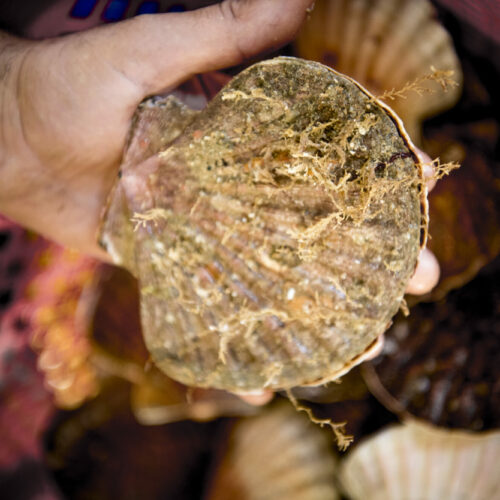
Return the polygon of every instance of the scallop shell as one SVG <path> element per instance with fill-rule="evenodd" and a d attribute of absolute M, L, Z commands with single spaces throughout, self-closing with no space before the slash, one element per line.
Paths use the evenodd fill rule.
<path fill-rule="evenodd" d="M 246 500 L 335 500 L 339 498 L 334 483 L 335 463 L 329 436 L 313 425 L 302 415 L 297 413 L 286 403 L 268 409 L 263 415 L 240 420 L 231 433 L 228 449 L 220 465 L 217 469 L 216 476 L 207 496 L 207 500 L 231 500 L 242 497 Z"/>
<path fill-rule="evenodd" d="M 421 166 L 396 116 L 353 81 L 320 64 L 293 58 L 279 58 L 254 65 L 234 78 L 202 112 L 194 113 L 172 98 L 143 105 L 136 119 L 130 144 L 105 222 L 101 241 L 118 262 L 129 268 L 140 280 L 142 322 L 146 343 L 154 362 L 171 377 L 188 385 L 218 388 L 236 392 L 319 384 L 341 375 L 365 358 L 398 309 L 407 283 L 414 270 L 427 219 Z"/>
<path fill-rule="evenodd" d="M 423 500 L 447 499 L 460 500 L 492 500 L 500 498 L 500 477 L 498 473 L 498 465 L 500 461 L 500 432 L 473 434 L 460 431 L 447 431 L 412 422 L 405 425 L 398 425 L 384 430 L 356 447 L 347 457 L 341 465 L 340 478 L 347 495 L 353 500 Z"/>
<path fill-rule="evenodd" d="M 418 80 L 431 73 L 431 65 L 440 70 L 454 70 L 453 80 L 462 83 L 462 71 L 449 34 L 436 19 L 435 10 L 428 0 L 318 0 L 310 17 L 299 33 L 296 42 L 298 56 L 322 62 L 352 77 L 377 95 L 390 90 L 403 88 L 406 83 Z M 390 105 L 403 121 L 411 137 L 416 141 L 420 141 L 422 120 L 449 108 L 457 101 L 461 91 L 460 86 L 449 88 L 445 92 L 436 81 L 421 81 L 420 86 L 431 91 L 421 95 L 411 91 L 407 92 L 404 99 L 391 101 Z"/>

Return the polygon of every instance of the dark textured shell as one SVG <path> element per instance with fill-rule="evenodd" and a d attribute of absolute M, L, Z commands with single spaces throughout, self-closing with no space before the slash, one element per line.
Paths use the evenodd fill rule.
<path fill-rule="evenodd" d="M 500 255 L 488 265 L 483 268 L 473 280 L 461 288 L 450 292 L 445 299 L 434 303 L 421 303 L 414 307 L 410 318 L 397 318 L 393 327 L 387 332 L 385 347 L 381 355 L 363 367 L 365 378 L 373 394 L 389 409 L 403 418 L 413 417 L 441 427 L 458 428 L 470 431 L 482 431 L 500 429 L 500 302 Z"/>
<path fill-rule="evenodd" d="M 414 270 L 425 224 L 421 167 L 400 124 L 392 113 L 353 81 L 320 64 L 291 58 L 279 58 L 253 65 L 234 78 L 201 113 L 190 110 L 173 97 L 143 103 L 137 113 L 127 154 L 104 222 L 101 241 L 118 262 L 132 270 L 140 281 L 143 330 L 153 361 L 170 376 L 186 384 L 238 391 L 286 388 L 332 380 L 357 363 L 385 329 L 400 306 L 405 287 Z"/>

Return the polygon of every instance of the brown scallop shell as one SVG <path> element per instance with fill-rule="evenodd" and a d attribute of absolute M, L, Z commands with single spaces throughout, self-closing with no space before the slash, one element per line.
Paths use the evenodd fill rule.
<path fill-rule="evenodd" d="M 215 472 L 214 478 L 205 498 L 207 500 L 228 500 L 232 499 L 259 500 L 335 500 L 339 498 L 335 484 L 336 463 L 331 447 L 330 436 L 309 422 L 306 416 L 298 413 L 289 404 L 281 403 L 265 410 L 261 415 L 238 420 L 230 433 L 228 447 L 222 460 Z"/>
<path fill-rule="evenodd" d="M 399 120 L 390 110 L 352 80 L 320 64 L 293 58 L 279 58 L 255 64 L 238 75 L 200 113 L 192 112 L 172 97 L 142 104 L 136 117 L 130 143 L 105 220 L 100 240 L 117 261 L 130 269 L 140 280 L 143 333 L 153 361 L 171 377 L 189 385 L 220 388 L 237 392 L 318 384 L 337 377 L 362 360 L 398 310 L 407 283 L 414 270 L 421 243 L 425 238 L 427 220 L 421 166 Z"/>

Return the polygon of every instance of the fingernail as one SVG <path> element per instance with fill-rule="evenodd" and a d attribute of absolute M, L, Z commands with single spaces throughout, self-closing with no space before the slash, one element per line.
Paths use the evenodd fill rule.
<path fill-rule="evenodd" d="M 429 292 L 436 286 L 439 280 L 440 272 L 439 264 L 436 258 L 432 252 L 426 248 L 420 251 L 420 253 L 416 270 L 407 287 L 406 292 L 410 294 L 421 295 Z"/>

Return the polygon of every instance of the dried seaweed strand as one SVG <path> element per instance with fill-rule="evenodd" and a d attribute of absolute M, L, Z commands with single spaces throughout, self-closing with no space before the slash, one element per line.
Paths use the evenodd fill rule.
<path fill-rule="evenodd" d="M 448 175 L 454 170 L 458 169 L 461 165 L 455 162 L 441 163 L 440 158 L 436 158 L 432 161 L 432 165 L 434 169 L 433 180 L 439 180 Z"/>
<path fill-rule="evenodd" d="M 286 389 L 285 392 L 288 398 L 296 410 L 300 412 L 305 412 L 311 422 L 320 426 L 320 427 L 329 426 L 332 430 L 336 439 L 338 448 L 342 451 L 345 451 L 353 441 L 353 435 L 345 435 L 345 430 L 346 422 L 336 423 L 329 419 L 319 419 L 315 417 L 311 409 L 305 406 L 301 405 L 293 395 L 290 389 Z"/>
<path fill-rule="evenodd" d="M 410 315 L 410 311 L 407 303 L 405 299 L 403 298 L 400 304 L 400 310 L 405 317 L 407 317 Z"/>
<path fill-rule="evenodd" d="M 402 88 L 398 89 L 393 88 L 382 93 L 378 98 L 382 100 L 395 100 L 398 98 L 406 99 L 408 92 L 412 91 L 417 93 L 420 97 L 426 93 L 436 93 L 435 89 L 422 85 L 428 81 L 434 81 L 440 84 L 444 92 L 447 91 L 449 87 L 455 87 L 459 84 L 451 77 L 455 74 L 453 70 L 439 70 L 432 66 L 431 67 L 431 73 L 415 78 L 414 80 L 405 84 Z"/>
<path fill-rule="evenodd" d="M 168 211 L 163 208 L 152 208 L 147 211 L 143 213 L 136 212 L 130 220 L 135 224 L 134 229 L 135 232 L 139 227 L 145 227 L 148 222 L 152 222 L 156 225 L 159 220 L 166 219 L 168 218 Z"/>

